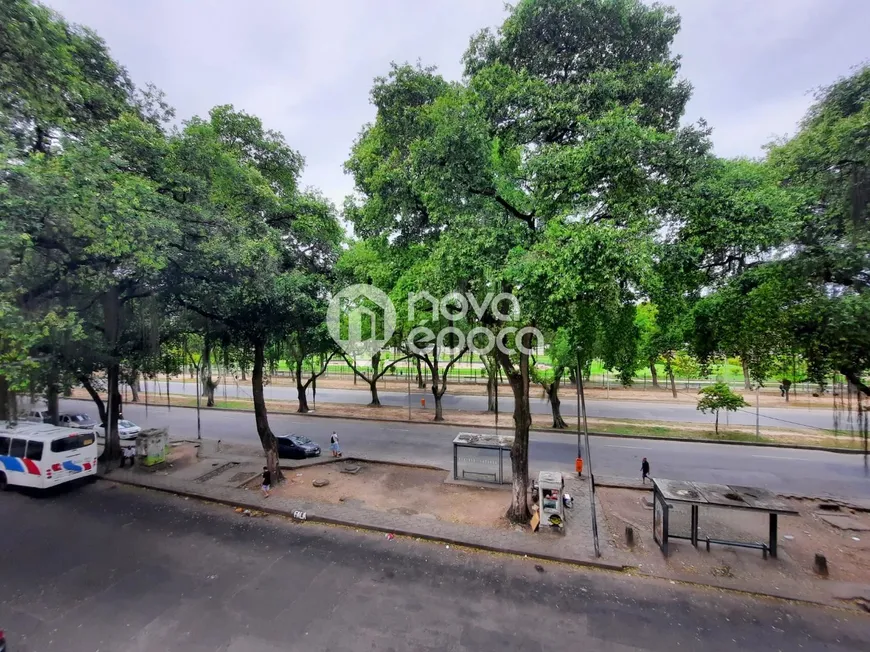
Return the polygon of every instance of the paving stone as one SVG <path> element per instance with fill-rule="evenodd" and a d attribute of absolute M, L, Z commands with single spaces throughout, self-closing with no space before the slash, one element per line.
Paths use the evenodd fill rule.
<path fill-rule="evenodd" d="M 870 532 L 870 526 L 854 517 L 846 515 L 820 514 L 819 518 L 823 521 L 834 527 L 842 530 Z"/>
<path fill-rule="evenodd" d="M 438 520 L 430 515 L 407 515 L 378 511 L 361 507 L 350 499 L 334 504 L 279 497 L 274 494 L 267 499 L 257 492 L 214 483 L 195 483 L 188 479 L 178 478 L 171 473 L 167 475 L 153 474 L 130 474 L 114 478 L 143 486 L 195 495 L 202 498 L 228 502 L 254 510 L 276 510 L 291 514 L 295 511 L 306 512 L 308 520 L 319 518 L 335 520 L 351 526 L 387 531 L 404 532 L 411 536 L 418 536 L 482 547 L 507 550 L 521 554 L 550 556 L 582 563 L 589 562 L 622 563 L 619 559 L 610 555 L 607 545 L 602 538 L 602 558 L 595 557 L 592 533 L 589 484 L 587 479 L 565 474 L 565 491 L 574 498 L 574 507 L 566 510 L 565 536 L 543 536 L 526 531 L 500 530 Z M 600 506 L 596 501 L 600 517 Z"/>

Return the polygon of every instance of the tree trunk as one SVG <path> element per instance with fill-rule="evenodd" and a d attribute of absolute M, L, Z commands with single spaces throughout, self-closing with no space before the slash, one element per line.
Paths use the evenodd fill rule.
<path fill-rule="evenodd" d="M 657 389 L 660 388 L 660 384 L 659 384 L 657 372 L 657 368 L 654 362 L 650 362 L 649 365 L 649 371 L 650 369 L 652 387 Z"/>
<path fill-rule="evenodd" d="M 741 356 L 741 362 L 744 380 L 744 390 L 751 390 L 752 386 L 750 374 L 748 364 L 744 356 Z"/>
<path fill-rule="evenodd" d="M 433 382 L 433 389 L 432 391 L 434 399 L 434 408 L 435 412 L 434 421 L 439 422 L 444 421 L 442 405 L 442 398 L 445 391 L 438 391 Z"/>
<path fill-rule="evenodd" d="M 131 402 L 135 403 L 139 403 L 140 379 L 139 372 L 135 372 L 132 381 L 128 384 L 130 388 L 131 392 Z"/>
<path fill-rule="evenodd" d="M 47 405 L 51 424 L 57 426 L 59 417 L 59 388 L 57 382 L 49 382 L 47 389 Z"/>
<path fill-rule="evenodd" d="M 114 285 L 106 293 L 103 298 L 104 333 L 111 361 L 107 367 L 107 385 L 108 409 L 105 415 L 105 443 L 102 458 L 109 465 L 120 458 L 121 450 L 118 429 L 118 421 L 121 410 L 119 386 L 120 366 L 118 359 L 117 343 L 121 327 L 121 305 L 118 288 Z"/>
<path fill-rule="evenodd" d="M 307 413 L 310 411 L 307 401 L 307 395 L 306 388 L 302 381 L 303 361 L 297 358 L 295 371 L 298 403 L 297 413 Z"/>
<path fill-rule="evenodd" d="M 497 412 L 498 408 L 497 395 L 497 383 L 498 381 L 496 373 L 490 373 L 487 378 L 487 408 L 488 412 Z"/>
<path fill-rule="evenodd" d="M 377 385 L 377 380 L 368 381 L 370 388 L 372 399 L 369 405 L 371 407 L 380 407 L 381 405 L 378 394 Z"/>
<path fill-rule="evenodd" d="M 212 341 L 207 335 L 204 339 L 204 343 L 200 369 L 201 375 L 202 396 L 207 398 L 206 407 L 214 407 L 214 396 L 215 390 L 219 383 L 214 381 L 212 376 Z"/>
<path fill-rule="evenodd" d="M 515 408 L 513 414 L 515 429 L 514 433 L 515 439 L 511 451 L 512 477 L 512 503 L 506 515 L 511 522 L 527 523 L 531 517 L 527 497 L 527 490 L 529 482 L 528 463 L 528 447 L 529 431 L 531 424 L 531 416 L 529 400 L 527 377 L 525 382 L 511 383 L 514 395 Z M 525 383 L 525 392 L 522 388 Z"/>
<path fill-rule="evenodd" d="M 418 389 L 425 389 L 425 385 L 422 372 L 421 360 L 418 357 L 416 360 L 416 380 Z"/>
<path fill-rule="evenodd" d="M 120 365 L 116 362 L 112 362 L 107 369 L 107 393 L 109 397 L 106 414 L 107 419 L 103 423 L 108 425 L 105 429 L 105 443 L 102 457 L 104 461 L 111 462 L 120 459 L 121 451 L 118 427 L 118 420 L 122 409 L 120 398 L 119 387 Z"/>
<path fill-rule="evenodd" d="M 487 374 L 487 412 L 497 412 L 498 408 L 497 402 L 498 364 L 498 360 L 491 356 L 489 363 L 485 356 L 479 356 L 482 363 Z"/>
<path fill-rule="evenodd" d="M 514 398 L 514 443 L 511 450 L 512 478 L 512 503 L 506 515 L 509 520 L 518 523 L 527 523 L 531 517 L 527 496 L 529 480 L 528 457 L 529 430 L 531 425 L 529 372 L 529 356 L 521 352 L 519 358 L 519 369 L 515 368 L 509 356 L 499 350 L 498 355 L 500 363 L 508 377 Z M 527 333 L 523 337 L 523 345 L 528 349 L 531 342 L 531 334 Z"/>
<path fill-rule="evenodd" d="M 90 379 L 84 376 L 79 378 L 79 381 L 92 399 L 97 407 L 98 411 L 98 415 L 101 423 L 105 423 L 107 417 L 105 404 L 102 399 L 96 391 L 91 383 Z"/>
<path fill-rule="evenodd" d="M 675 377 L 674 372 L 672 366 L 669 365 L 667 370 L 671 387 L 672 394 L 673 398 L 677 398 L 678 396 L 675 381 Z"/>
<path fill-rule="evenodd" d="M 379 374 L 381 352 L 379 351 L 371 356 L 371 365 L 372 369 L 371 376 L 371 380 L 366 379 L 369 384 L 372 397 L 372 400 L 368 406 L 375 407 L 380 407 L 381 405 L 378 395 L 377 388 L 377 381 Z"/>
<path fill-rule="evenodd" d="M 552 425 L 553 428 L 562 429 L 567 428 L 567 424 L 562 417 L 560 411 L 561 402 L 558 396 L 558 392 L 560 383 L 560 378 L 556 377 L 552 383 L 545 387 L 550 404 L 553 422 Z"/>
<path fill-rule="evenodd" d="M 277 441 L 269 426 L 264 393 L 263 376 L 265 361 L 265 341 L 257 340 L 254 345 L 254 360 L 252 374 L 252 390 L 256 425 L 259 438 L 266 457 L 266 465 L 270 472 L 273 484 L 277 485 L 284 480 L 280 468 Z"/>
<path fill-rule="evenodd" d="M 17 425 L 18 421 L 17 393 L 12 390 L 7 390 L 6 395 L 5 407 L 6 411 L 6 419 L 9 425 L 13 426 Z"/>
<path fill-rule="evenodd" d="M 0 374 L 0 421 L 5 421 L 9 418 L 8 401 L 8 397 L 9 391 L 7 378 Z"/>
<path fill-rule="evenodd" d="M 714 425 L 716 437 L 717 435 L 718 437 L 718 410 L 714 411 L 715 417 L 715 427 Z"/>

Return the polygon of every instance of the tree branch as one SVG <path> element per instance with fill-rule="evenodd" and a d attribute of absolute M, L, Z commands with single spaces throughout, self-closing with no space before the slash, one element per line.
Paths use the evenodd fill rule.
<path fill-rule="evenodd" d="M 400 362 L 404 361 L 410 357 L 410 355 L 406 355 L 402 357 L 392 361 L 387 365 L 383 369 L 375 378 L 375 381 L 379 380 L 380 378 L 384 376 L 389 369 L 393 367 Z"/>
<path fill-rule="evenodd" d="M 366 375 L 359 371 L 357 367 L 353 361 L 343 352 L 340 353 L 342 357 L 352 369 L 356 375 L 363 379 L 367 384 L 373 382 L 367 378 Z"/>
<path fill-rule="evenodd" d="M 105 405 L 101 397 L 92 384 L 89 377 L 83 375 L 79 377 L 79 381 L 85 389 L 98 408 L 98 412 L 101 422 L 105 424 L 107 419 Z"/>
<path fill-rule="evenodd" d="M 314 374 L 308 379 L 304 385 L 304 389 L 306 390 L 312 382 L 322 375 L 327 370 L 329 363 L 334 356 L 336 352 L 334 351 L 329 354 L 329 355 L 323 364 L 321 369 L 319 373 Z"/>
<path fill-rule="evenodd" d="M 851 371 L 840 369 L 840 372 L 860 391 L 866 395 L 870 396 L 870 389 L 861 379 L 859 375 Z"/>
<path fill-rule="evenodd" d="M 534 209 L 529 213 L 525 213 L 521 211 L 492 189 L 482 190 L 471 189 L 470 193 L 492 198 L 512 216 L 523 221 L 533 230 L 535 226 L 534 222 L 535 214 Z"/>
<path fill-rule="evenodd" d="M 439 399 L 446 392 L 448 375 L 451 368 L 467 351 L 469 347 L 465 346 L 458 354 L 449 361 L 440 377 L 441 382 L 437 392 Z"/>

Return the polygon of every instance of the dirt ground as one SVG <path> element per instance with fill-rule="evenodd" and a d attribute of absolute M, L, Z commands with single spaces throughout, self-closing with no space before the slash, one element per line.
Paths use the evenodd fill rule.
<path fill-rule="evenodd" d="M 870 584 L 870 514 L 841 508 L 839 512 L 821 511 L 818 501 L 783 500 L 799 512 L 799 516 L 779 516 L 778 558 L 765 560 L 761 551 L 713 544 L 709 553 L 701 542 L 697 550 L 688 541 L 671 540 L 669 557 L 665 558 L 654 541 L 652 533 L 652 510 L 641 503 L 644 496 L 651 498 L 651 492 L 626 489 L 600 488 L 598 492 L 611 544 L 627 557 L 627 563 L 646 573 L 690 580 L 713 577 L 724 579 L 749 590 L 760 590 L 790 586 L 804 593 L 824 590 L 826 581 L 837 581 Z M 732 510 L 701 507 L 699 518 L 700 536 L 750 542 L 766 542 L 768 538 L 768 516 Z M 689 536 L 689 506 L 674 504 L 670 518 L 670 532 Z M 868 531 L 838 529 L 822 520 L 822 515 L 846 515 Z M 828 560 L 829 578 L 824 580 L 814 573 L 813 564 L 815 553 L 823 553 Z M 625 543 L 625 525 L 633 526 L 637 543 L 632 550 Z"/>
<path fill-rule="evenodd" d="M 186 442 L 171 442 L 170 449 L 166 459 L 168 464 L 175 470 L 179 470 L 197 462 L 197 445 Z"/>
<path fill-rule="evenodd" d="M 407 515 L 419 515 L 439 520 L 493 528 L 509 527 L 504 515 L 510 504 L 510 493 L 505 490 L 444 484 L 446 473 L 442 471 L 385 464 L 359 463 L 360 471 L 354 475 L 340 472 L 347 464 L 341 462 L 284 471 L 288 481 L 272 492 L 278 496 L 330 503 Z M 329 485 L 320 488 L 312 486 L 313 480 L 328 479 Z M 259 488 L 259 480 L 251 482 L 249 489 Z"/>

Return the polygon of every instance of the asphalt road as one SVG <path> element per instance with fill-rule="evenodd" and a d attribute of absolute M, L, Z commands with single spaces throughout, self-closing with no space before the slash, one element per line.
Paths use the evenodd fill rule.
<path fill-rule="evenodd" d="M 587 402 L 587 415 L 594 418 L 629 419 L 684 422 L 713 423 L 713 416 L 700 413 L 693 405 L 647 401 L 591 400 Z M 832 410 L 789 408 L 760 408 L 758 424 L 762 427 L 780 427 L 793 426 L 830 429 L 834 427 Z M 317 389 L 316 399 L 324 402 L 350 404 L 368 404 L 371 399 L 370 393 L 361 386 L 360 390 Z M 486 410 L 486 396 L 450 394 L 449 388 L 442 400 L 443 408 L 476 411 Z M 720 415 L 723 423 L 727 420 L 733 424 L 755 426 L 756 416 L 754 408 L 745 408 L 737 412 Z M 297 400 L 296 387 L 268 385 L 265 389 L 266 400 Z M 408 393 L 378 391 L 382 405 L 408 407 Z M 232 384 L 218 387 L 217 395 L 222 397 L 225 389 L 228 398 L 251 398 L 251 387 Z M 195 395 L 196 387 L 193 382 L 170 382 L 170 393 Z M 426 398 L 428 407 L 432 409 L 432 392 L 413 389 L 411 395 L 412 407 L 419 408 L 421 398 Z M 564 415 L 577 415 L 575 396 L 566 394 L 562 398 L 561 408 Z M 536 396 L 532 401 L 532 412 L 540 414 L 550 414 L 550 406 L 544 398 Z M 509 419 L 513 409 L 513 398 L 509 395 L 499 395 L 499 407 Z M 159 392 L 165 392 L 165 383 L 159 383 Z M 155 385 L 152 381 L 149 385 L 153 396 Z"/>
<path fill-rule="evenodd" d="M 642 457 L 650 460 L 652 474 L 659 477 L 764 487 L 774 491 L 819 496 L 870 497 L 870 474 L 861 455 L 803 450 L 701 443 L 675 442 L 625 438 L 591 437 L 593 471 L 599 476 L 638 477 Z M 309 436 L 326 450 L 332 430 L 339 432 L 345 455 L 358 454 L 387 460 L 420 463 L 451 469 L 453 456 L 452 443 L 459 429 L 453 427 L 272 414 L 269 423 L 276 434 L 294 433 Z M 548 469 L 573 471 L 577 445 L 575 435 L 556 433 L 531 433 L 530 456 L 532 471 Z M 202 437 L 258 446 L 253 413 L 204 410 L 200 412 Z M 169 428 L 172 438 L 196 439 L 196 410 L 187 408 L 148 407 L 126 404 L 124 416 L 141 425 Z M 83 401 L 63 401 L 61 409 L 81 411 L 97 416 L 94 403 Z"/>
<path fill-rule="evenodd" d="M 822 650 L 850 652 L 870 650 L 870 619 L 865 615 L 758 599 L 650 580 L 544 564 L 540 573 L 532 561 L 444 548 L 437 545 L 311 525 L 297 526 L 277 517 L 245 518 L 226 508 L 102 482 L 42 498 L 11 491 L 0 500 L 4 550 L 0 560 L 0 626 L 6 630 L 11 652 L 292 652 L 423 651 L 482 652 L 568 650 L 623 652 Z"/>

